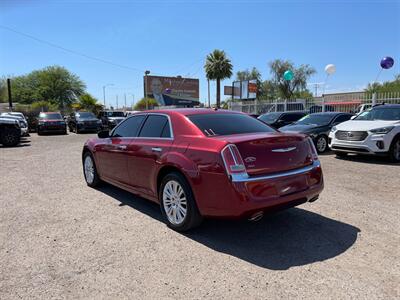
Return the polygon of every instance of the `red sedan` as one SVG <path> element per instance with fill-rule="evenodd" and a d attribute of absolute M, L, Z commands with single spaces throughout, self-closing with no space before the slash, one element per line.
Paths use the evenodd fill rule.
<path fill-rule="evenodd" d="M 242 113 L 221 110 L 201 109 L 177 109 L 152 111 L 134 114 L 123 121 L 109 133 L 104 131 L 99 133 L 99 138 L 89 140 L 85 143 L 82 154 L 84 175 L 88 185 L 94 187 L 104 181 L 158 203 L 168 225 L 175 230 L 184 231 L 198 225 L 204 217 L 217 217 L 258 219 L 267 211 L 286 208 L 316 200 L 323 189 L 323 178 L 320 163 L 311 139 L 301 134 L 279 132 L 260 121 Z"/>

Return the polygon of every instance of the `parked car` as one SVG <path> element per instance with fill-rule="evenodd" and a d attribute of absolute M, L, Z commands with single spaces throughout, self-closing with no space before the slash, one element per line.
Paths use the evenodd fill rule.
<path fill-rule="evenodd" d="M 57 112 L 43 112 L 39 114 L 37 125 L 37 131 L 38 135 L 40 135 L 44 133 L 58 133 L 67 134 L 67 126 L 61 114 Z"/>
<path fill-rule="evenodd" d="M 21 136 L 21 132 L 20 123 L 17 119 L 6 116 L 1 115 L 0 118 L 0 144 L 1 144 L 6 147 L 12 147 L 18 145 L 20 141 Z"/>
<path fill-rule="evenodd" d="M 73 112 L 75 113 L 71 113 L 68 119 L 68 126 L 70 131 L 72 132 L 79 133 L 85 131 L 93 131 L 97 132 L 101 130 L 102 128 L 102 122 L 91 112 Z"/>
<path fill-rule="evenodd" d="M 332 150 L 339 156 L 344 156 L 349 153 L 353 153 L 375 155 L 386 155 L 396 162 L 400 162 L 400 104 L 394 104 L 392 105 L 382 105 L 373 107 L 371 110 L 363 112 L 351 121 L 345 122 L 333 127 L 329 136 L 330 140 L 329 143 Z"/>
<path fill-rule="evenodd" d="M 18 120 L 20 128 L 21 134 L 21 136 L 29 136 L 29 132 L 28 123 L 24 115 L 20 112 L 5 112 L 0 114 L 2 115 L 0 116 L 4 116 Z"/>
<path fill-rule="evenodd" d="M 98 134 L 99 138 L 88 139 L 83 148 L 82 158 L 84 175 L 88 186 L 93 187 L 105 181 L 160 204 L 162 213 L 169 227 L 179 231 L 184 231 L 199 225 L 203 217 L 248 218 L 252 220 L 261 218 L 265 211 L 285 208 L 316 200 L 323 188 L 323 176 L 318 157 L 311 139 L 302 134 L 282 133 L 243 113 L 222 110 L 198 109 L 172 109 L 139 113 L 127 118 L 110 132 L 104 130 Z"/>
<path fill-rule="evenodd" d="M 304 112 L 271 112 L 262 115 L 258 117 L 259 120 L 277 129 L 284 126 L 291 124 L 296 121 L 297 121 L 306 115 Z"/>
<path fill-rule="evenodd" d="M 125 119 L 125 115 L 123 111 L 101 111 L 98 116 L 99 119 L 101 120 L 103 128 L 106 129 L 111 129 L 115 127 L 117 125 L 123 120 Z"/>
<path fill-rule="evenodd" d="M 352 114 L 348 113 L 326 112 L 324 113 L 318 113 L 310 114 L 302 118 L 298 121 L 286 126 L 280 128 L 280 131 L 285 132 L 293 132 L 302 133 L 306 134 L 311 137 L 319 154 L 320 153 L 324 153 L 328 148 L 328 136 L 330 131 L 332 127 L 350 119 L 352 116 Z"/>

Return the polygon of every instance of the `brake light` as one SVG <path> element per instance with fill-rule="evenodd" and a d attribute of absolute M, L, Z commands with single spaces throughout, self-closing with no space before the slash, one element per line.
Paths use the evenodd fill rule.
<path fill-rule="evenodd" d="M 228 144 L 221 152 L 221 153 L 228 175 L 233 174 L 235 174 L 246 173 L 246 169 L 240 153 L 235 145 L 231 144 Z"/>
<path fill-rule="evenodd" d="M 312 157 L 313 160 L 315 161 L 319 159 L 318 156 L 318 154 L 313 141 L 311 138 L 308 138 L 308 141 L 310 145 Z"/>

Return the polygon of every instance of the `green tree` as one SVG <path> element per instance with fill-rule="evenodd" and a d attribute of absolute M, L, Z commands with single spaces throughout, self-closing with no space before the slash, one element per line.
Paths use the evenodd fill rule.
<path fill-rule="evenodd" d="M 157 106 L 159 106 L 158 102 L 153 98 L 143 98 L 137 102 L 134 107 L 134 110 L 141 110 L 152 109 Z"/>
<path fill-rule="evenodd" d="M 308 64 L 303 64 L 297 67 L 290 61 L 286 60 L 277 59 L 269 62 L 270 71 L 272 78 L 272 82 L 276 85 L 278 92 L 278 96 L 284 99 L 290 99 L 294 98 L 296 92 L 301 92 L 307 90 L 307 81 L 311 75 L 315 74 L 316 70 Z M 292 80 L 288 81 L 284 79 L 284 71 L 290 70 L 293 72 L 294 76 Z"/>
<path fill-rule="evenodd" d="M 103 108 L 103 105 L 99 104 L 97 99 L 88 93 L 85 93 L 79 97 L 78 102 L 72 104 L 72 108 L 76 110 L 84 110 L 92 112 L 97 115 Z"/>
<path fill-rule="evenodd" d="M 66 68 L 58 66 L 52 66 L 39 70 L 33 71 L 29 74 L 12 78 L 12 91 L 14 102 L 29 104 L 39 101 L 48 101 L 55 105 L 61 109 L 68 107 L 78 99 L 76 98 L 80 96 L 84 93 L 86 86 L 78 76 L 68 71 Z"/>
<path fill-rule="evenodd" d="M 216 90 L 216 104 L 219 109 L 220 107 L 220 81 L 224 79 L 232 77 L 232 71 L 233 67 L 230 60 L 226 56 L 225 52 L 217 49 L 211 53 L 207 55 L 205 64 L 204 66 L 206 74 L 207 79 L 212 80 L 216 80 L 217 89 Z"/>
<path fill-rule="evenodd" d="M 367 88 L 365 90 L 366 92 L 371 93 L 388 93 L 395 92 L 399 93 L 400 91 L 400 74 L 399 74 L 395 76 L 394 80 L 390 81 L 387 81 L 381 84 L 376 82 L 368 84 Z"/>

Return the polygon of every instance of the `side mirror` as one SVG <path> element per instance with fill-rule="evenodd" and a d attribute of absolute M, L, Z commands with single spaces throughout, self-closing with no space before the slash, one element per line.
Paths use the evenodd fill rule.
<path fill-rule="evenodd" d="M 109 136 L 109 132 L 108 130 L 105 130 L 98 132 L 98 137 L 101 138 L 108 138 Z"/>

